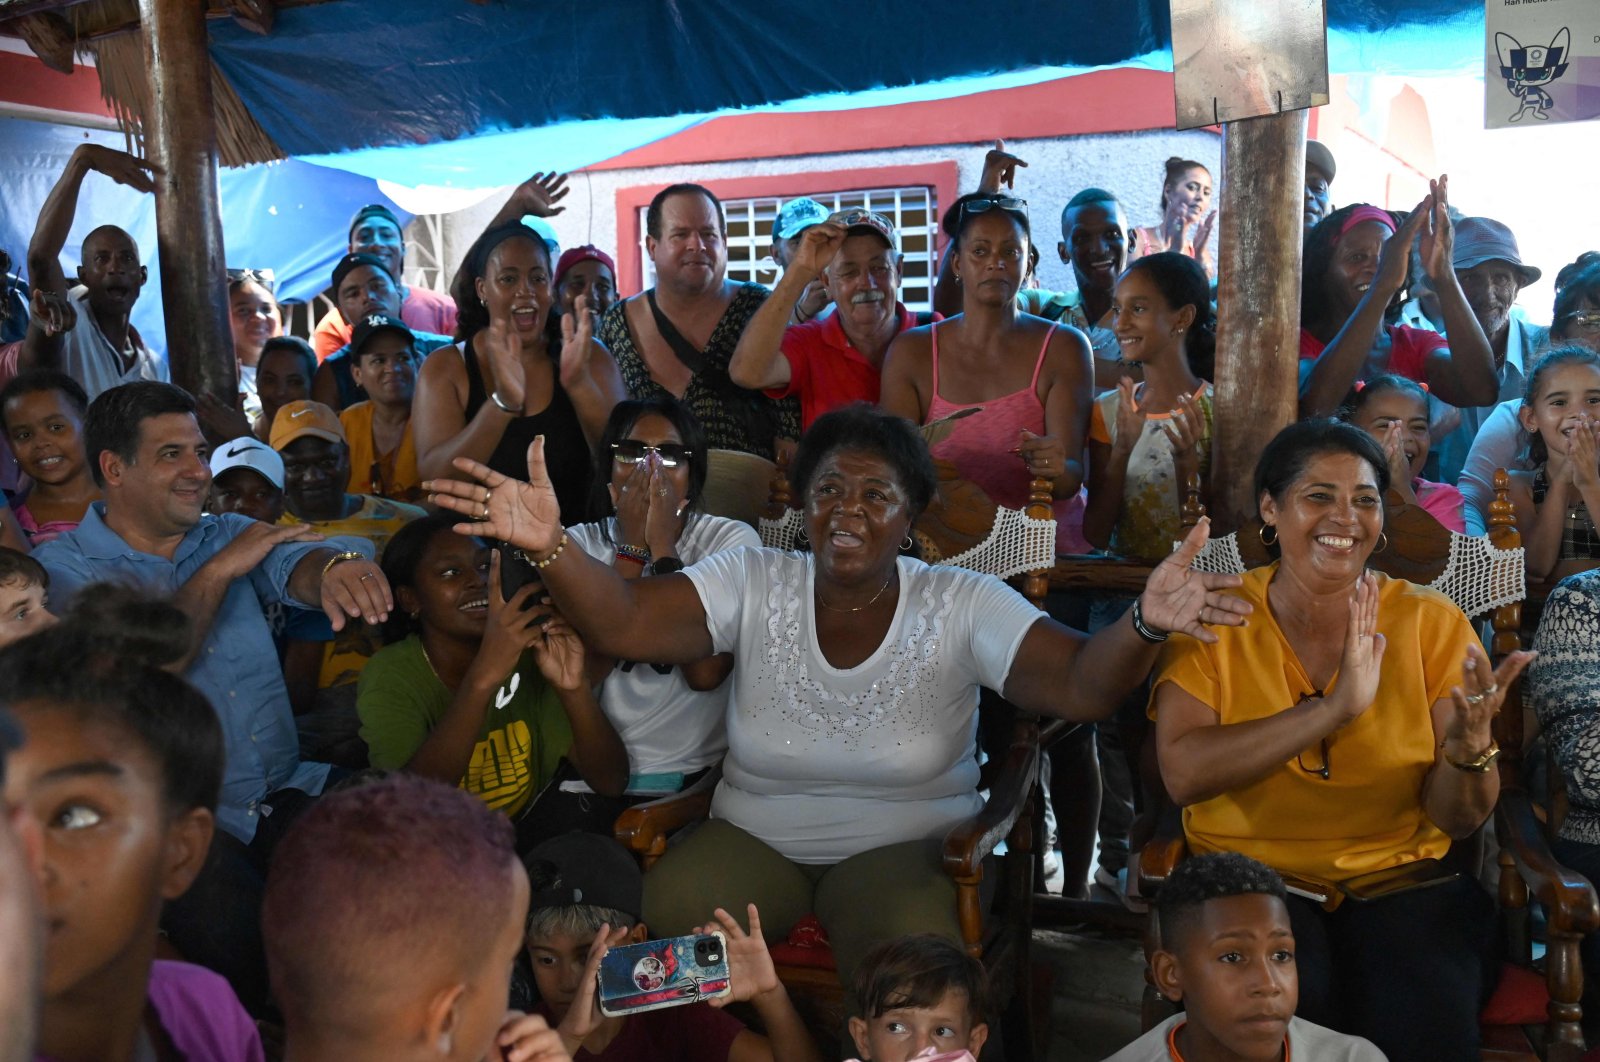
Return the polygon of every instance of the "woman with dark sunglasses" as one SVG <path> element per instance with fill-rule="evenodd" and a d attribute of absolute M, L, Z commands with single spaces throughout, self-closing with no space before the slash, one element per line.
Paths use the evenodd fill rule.
<path fill-rule="evenodd" d="M 721 551 L 761 544 L 755 530 L 743 522 L 697 511 L 709 469 L 706 434 L 686 405 L 666 395 L 618 403 L 611 415 L 595 452 L 597 475 L 592 495 L 592 521 L 569 529 L 574 544 L 630 581 L 661 577 Z M 593 798 L 592 803 L 609 807 L 612 819 L 626 806 L 680 790 L 721 759 L 728 746 L 724 718 L 728 701 L 727 678 L 734 666 L 731 652 L 677 665 L 590 655 L 590 679 L 603 682 L 599 703 L 626 745 L 631 770 L 627 792 L 621 799 Z"/>

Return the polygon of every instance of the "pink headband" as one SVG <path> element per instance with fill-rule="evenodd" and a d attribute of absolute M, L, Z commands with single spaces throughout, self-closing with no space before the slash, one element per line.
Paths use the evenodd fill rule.
<path fill-rule="evenodd" d="M 1384 225 L 1390 230 L 1391 234 L 1397 231 L 1394 219 L 1387 211 L 1374 206 L 1363 204 L 1355 207 L 1345 219 L 1339 232 L 1341 238 L 1355 226 L 1368 221 L 1376 221 Z"/>

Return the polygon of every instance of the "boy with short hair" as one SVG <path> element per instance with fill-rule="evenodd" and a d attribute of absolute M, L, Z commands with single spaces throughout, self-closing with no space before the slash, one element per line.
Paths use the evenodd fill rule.
<path fill-rule="evenodd" d="M 0 546 L 0 648 L 55 623 L 55 618 L 47 608 L 49 577 L 43 566 L 30 555 Z"/>
<path fill-rule="evenodd" d="M 859 966 L 853 984 L 856 1012 L 849 1020 L 849 1029 L 862 1062 L 904 1062 L 933 1050 L 940 1057 L 979 1056 L 990 1032 L 984 1018 L 988 997 L 987 976 L 980 962 L 951 940 L 935 934 L 916 934 L 882 942 L 869 951 Z"/>
<path fill-rule="evenodd" d="M 750 905 L 748 934 L 723 910 L 716 911 L 717 922 L 699 931 L 721 930 L 727 940 L 731 994 L 719 999 L 619 1017 L 602 1016 L 595 998 L 597 971 L 608 948 L 651 939 L 641 918 L 643 877 L 632 856 L 619 843 L 602 835 L 572 832 L 542 843 L 525 857 L 533 892 L 524 943 L 542 1001 L 537 1009 L 556 1029 L 576 1062 L 822 1062 L 822 1057 L 778 979 L 761 933 L 757 910 Z M 759 1036 L 719 1008 L 734 1002 L 750 1002 L 766 1027 L 767 1037 Z"/>
<path fill-rule="evenodd" d="M 1156 902 L 1160 923 L 1160 947 L 1150 959 L 1155 986 L 1166 999 L 1184 1003 L 1186 1012 L 1169 1018 L 1114 1055 L 1106 1062 L 1267 1062 L 1314 1059 L 1318 1062 L 1384 1062 L 1386 1056 L 1367 1040 L 1338 1033 L 1294 1016 L 1299 988 L 1286 890 L 1280 875 L 1264 864 L 1235 853 L 1215 853 L 1186 859 L 1167 879 Z"/>

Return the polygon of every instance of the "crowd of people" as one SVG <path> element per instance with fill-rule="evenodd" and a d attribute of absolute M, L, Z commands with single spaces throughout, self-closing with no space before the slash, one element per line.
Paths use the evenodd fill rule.
<path fill-rule="evenodd" d="M 1474 1059 L 1478 1013 L 1498 970 L 1489 894 L 1445 857 L 1486 823 L 1500 791 L 1491 721 L 1534 654 L 1491 663 L 1468 616 L 1438 592 L 1368 570 L 1391 521 L 1424 519 L 1462 537 L 1486 532 L 1495 470 L 1506 469 L 1531 581 L 1551 585 L 1529 691 L 1572 803 L 1558 851 L 1583 873 L 1600 872 L 1600 716 L 1594 698 L 1600 619 L 1600 253 L 1586 252 L 1560 271 L 1550 326 L 1534 325 L 1517 292 L 1540 278 L 1502 222 L 1455 212 L 1444 176 L 1411 212 L 1332 203 L 1335 157 L 1314 141 L 1307 150 L 1299 420 L 1261 453 L 1254 477 L 1265 566 L 1225 576 L 1192 568 L 1210 526 L 1183 527 L 1190 483 L 1208 500 L 1218 335 L 1213 175 L 1192 159 L 1166 162 L 1156 219 L 1104 188 L 1083 188 L 1062 205 L 1057 252 L 1076 280 L 1068 293 L 1038 288 L 1036 217 L 1015 188 L 1026 162 L 995 145 L 976 189 L 948 205 L 931 309 L 901 302 L 902 237 L 885 214 L 791 198 L 772 221 L 775 288 L 728 280 L 723 205 L 702 185 L 664 187 L 645 214 L 654 288 L 630 295 L 605 249 L 554 246 L 527 220 L 561 213 L 566 178 L 541 172 L 517 187 L 465 254 L 447 295 L 404 283 L 404 226 L 381 204 L 358 210 L 330 279 L 333 308 L 306 338 L 286 334 L 270 269 L 238 268 L 216 282 L 231 322 L 240 393 L 232 403 L 169 383 L 171 362 L 201 351 L 153 351 L 129 322 L 147 276 L 135 241 L 113 224 L 91 229 L 70 287 L 60 259 L 86 178 L 151 188 L 145 161 L 101 146 L 79 147 L 41 210 L 0 361 L 0 980 L 0 1061 L 395 1057 L 820 1062 L 835 1034 L 864 1060 L 1003 1055 L 983 966 L 965 952 L 943 836 L 983 807 L 979 768 L 1015 711 L 1079 723 L 1046 760 L 1051 874 L 1066 895 L 1125 894 L 1135 816 L 1179 806 L 1190 856 L 1161 891 L 1152 983 L 1185 1009 L 1115 1059 Z M 913 526 L 952 480 L 1012 509 L 1048 495 L 1060 554 L 1104 551 L 1152 566 L 1139 595 L 1051 593 L 1043 611 L 994 577 L 919 559 Z M 595 977 L 610 949 L 663 937 L 718 933 L 732 990 L 709 1003 L 619 1016 L 601 1008 Z M 804 524 L 798 552 L 764 548 L 755 528 L 712 505 L 724 450 L 780 462 Z M 768 945 L 820 932 L 854 1004 L 847 1030 L 809 1030 L 780 980 Z M 611 834 L 630 806 L 714 784 L 710 818 L 680 833 L 647 871 Z"/>

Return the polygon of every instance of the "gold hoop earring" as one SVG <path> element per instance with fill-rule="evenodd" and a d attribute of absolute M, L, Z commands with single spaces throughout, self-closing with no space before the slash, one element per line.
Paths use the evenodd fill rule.
<path fill-rule="evenodd" d="M 1379 539 L 1379 543 L 1373 552 L 1380 553 L 1387 549 L 1388 543 L 1386 533 L 1380 531 Z"/>
<path fill-rule="evenodd" d="M 1275 544 L 1278 538 L 1278 534 L 1274 525 L 1264 524 L 1258 530 L 1258 535 L 1263 546 L 1269 547 Z M 1269 540 L 1265 534 L 1270 529 L 1273 533 L 1273 537 Z"/>

